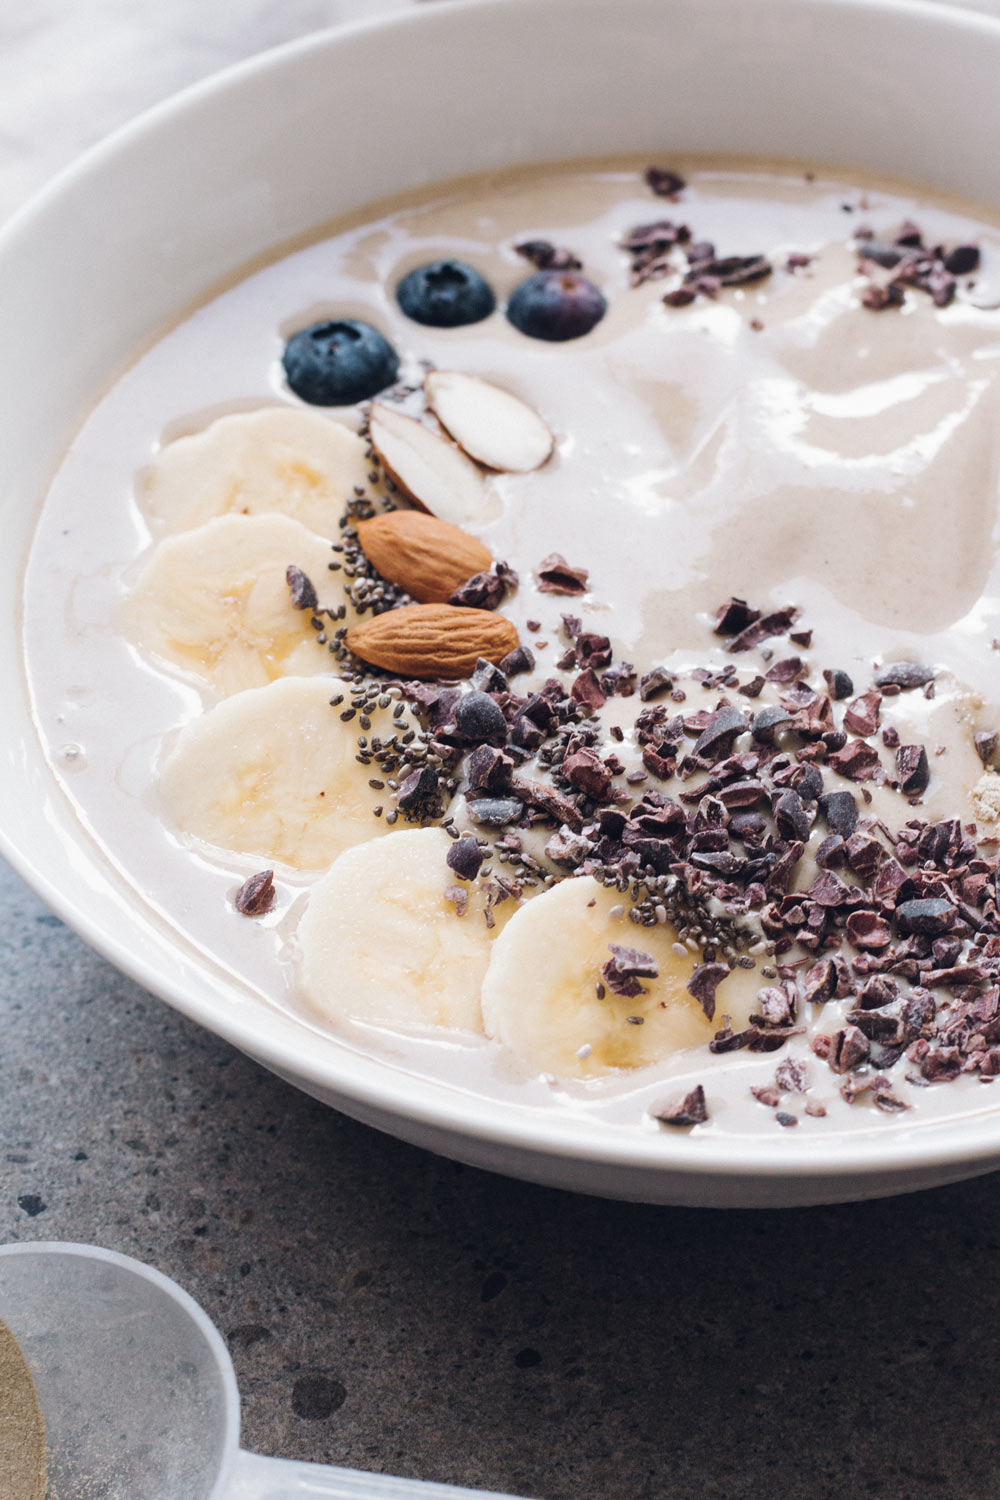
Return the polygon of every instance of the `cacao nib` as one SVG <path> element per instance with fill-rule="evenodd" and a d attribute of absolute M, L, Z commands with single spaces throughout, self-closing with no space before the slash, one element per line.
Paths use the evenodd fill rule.
<path fill-rule="evenodd" d="M 793 788 L 803 802 L 817 802 L 823 791 L 824 782 L 820 770 L 814 765 L 807 764 L 798 766 L 793 774 Z"/>
<path fill-rule="evenodd" d="M 1000 734 L 996 731 L 981 731 L 975 733 L 974 738 L 975 747 L 978 755 L 984 766 L 988 768 L 995 765 L 997 750 L 1000 745 Z"/>
<path fill-rule="evenodd" d="M 842 700 L 850 696 L 854 689 L 854 685 L 851 678 L 846 672 L 839 669 L 828 669 L 823 671 L 823 676 L 827 684 L 830 695 L 834 700 Z"/>
<path fill-rule="evenodd" d="M 845 790 L 826 793 L 819 798 L 819 807 L 832 833 L 839 835 L 843 839 L 849 839 L 855 830 L 858 816 L 857 804 L 853 794 Z"/>
<path fill-rule="evenodd" d="M 845 841 L 840 835 L 831 834 L 824 838 L 815 851 L 814 856 L 817 865 L 822 869 L 832 869 L 841 867 L 845 861 Z"/>
<path fill-rule="evenodd" d="M 873 1101 L 876 1108 L 887 1113 L 895 1113 L 907 1110 L 911 1107 L 894 1092 L 887 1082 L 885 1087 L 875 1087 L 873 1095 Z"/>
<path fill-rule="evenodd" d="M 875 682 L 878 687 L 889 685 L 905 690 L 910 690 L 924 686 L 935 678 L 935 673 L 933 669 L 917 663 L 901 662 L 885 665 L 876 672 Z"/>
<path fill-rule="evenodd" d="M 773 812 L 779 836 L 786 839 L 798 839 L 804 842 L 809 839 L 810 823 L 804 805 L 796 792 L 789 790 L 782 793 L 774 803 Z"/>
<path fill-rule="evenodd" d="M 709 1118 L 703 1086 L 698 1085 L 681 1099 L 654 1111 L 655 1116 L 661 1123 L 678 1127 L 692 1126 L 705 1123 Z"/>
<path fill-rule="evenodd" d="M 716 756 L 724 751 L 728 752 L 737 736 L 748 728 L 748 719 L 731 705 L 724 705 L 711 715 L 707 725 L 696 741 L 692 751 L 695 756 L 710 754 Z"/>
<path fill-rule="evenodd" d="M 565 823 L 575 832 L 579 831 L 583 824 L 583 818 L 574 801 L 556 788 L 544 783 L 523 778 L 516 778 L 512 784 L 515 795 L 531 806 L 537 809 L 558 824 Z"/>
<path fill-rule="evenodd" d="M 830 767 L 848 779 L 856 781 L 872 781 L 881 782 L 885 780 L 877 749 L 863 741 L 853 741 L 829 755 Z"/>
<path fill-rule="evenodd" d="M 437 798 L 439 789 L 439 779 L 437 773 L 430 767 L 425 766 L 411 772 L 400 785 L 397 794 L 397 805 L 405 811 L 418 811 L 430 808 Z"/>
<path fill-rule="evenodd" d="M 870 1053 L 869 1039 L 855 1026 L 849 1025 L 844 1029 L 835 1033 L 830 1039 L 831 1045 L 827 1060 L 832 1071 L 841 1074 L 852 1071 L 867 1061 Z"/>
<path fill-rule="evenodd" d="M 514 760 L 498 749 L 487 745 L 482 745 L 473 750 L 466 764 L 466 771 L 470 790 L 499 794 L 509 789 L 514 768 Z"/>
<path fill-rule="evenodd" d="M 502 827 L 519 820 L 524 812 L 523 802 L 512 797 L 495 797 L 466 799 L 466 808 L 471 819 L 479 825 L 489 827 Z"/>
<path fill-rule="evenodd" d="M 761 612 L 748 605 L 746 601 L 733 596 L 717 610 L 714 619 L 714 630 L 716 634 L 724 636 L 738 635 L 761 618 Z"/>
<path fill-rule="evenodd" d="M 757 780 L 744 780 L 730 783 L 720 788 L 717 793 L 718 799 L 729 811 L 734 811 L 752 808 L 765 797 L 765 787 Z"/>
<path fill-rule="evenodd" d="M 956 909 L 949 901 L 937 898 L 905 901 L 897 907 L 896 918 L 901 932 L 927 934 L 933 935 L 945 932 L 951 924 Z"/>
<path fill-rule="evenodd" d="M 871 689 L 865 694 L 855 699 L 845 711 L 843 723 L 845 729 L 863 738 L 873 735 L 879 727 L 879 713 L 883 695 L 875 689 Z"/>
<path fill-rule="evenodd" d="M 884 846 L 876 839 L 864 833 L 856 832 L 847 841 L 845 852 L 848 864 L 853 871 L 864 879 L 871 879 L 887 856 Z"/>
<path fill-rule="evenodd" d="M 499 747 L 505 743 L 507 735 L 507 724 L 503 713 L 494 698 L 483 692 L 474 690 L 460 697 L 454 709 L 454 732 L 456 738 L 471 744 Z"/>
<path fill-rule="evenodd" d="M 848 941 L 854 946 L 862 950 L 881 949 L 887 947 L 891 940 L 891 933 L 888 923 L 873 910 L 859 910 L 851 913 L 847 919 L 846 930 Z"/>
<path fill-rule="evenodd" d="M 485 856 L 474 837 L 466 836 L 452 843 L 446 857 L 447 866 L 464 881 L 472 881 L 477 877 Z"/>
<path fill-rule="evenodd" d="M 897 245 L 890 244 L 871 238 L 865 238 L 860 246 L 859 253 L 863 258 L 885 269 L 893 269 L 905 259 L 905 249 Z"/>
<path fill-rule="evenodd" d="M 780 727 L 791 723 L 791 716 L 786 710 L 775 705 L 768 705 L 758 711 L 754 716 L 751 723 L 751 730 L 753 738 L 762 743 L 770 743 L 773 739 L 775 730 Z"/>
<path fill-rule="evenodd" d="M 289 588 L 291 606 L 297 610 L 315 612 L 318 608 L 318 597 L 314 586 L 306 574 L 295 565 L 289 565 L 286 570 L 286 583 Z"/>
<path fill-rule="evenodd" d="M 587 593 L 588 583 L 588 569 L 570 566 L 560 554 L 554 553 L 543 559 L 537 571 L 538 586 L 540 591 L 568 595 L 581 595 Z"/>
<path fill-rule="evenodd" d="M 917 795 L 926 790 L 930 776 L 926 748 L 922 745 L 901 745 L 896 753 L 896 764 L 901 790 L 908 795 Z"/>
<path fill-rule="evenodd" d="M 273 908 L 276 895 L 273 879 L 273 870 L 268 869 L 250 876 L 240 887 L 233 899 L 236 910 L 243 915 L 253 917 L 264 915 Z"/>
<path fill-rule="evenodd" d="M 902 305 L 904 300 L 904 289 L 897 283 L 891 282 L 886 285 L 873 284 L 868 286 L 862 294 L 861 299 L 862 305 L 871 310 L 881 310 L 891 307 L 897 307 Z"/>
<path fill-rule="evenodd" d="M 803 997 L 806 1002 L 823 1004 L 835 996 L 837 987 L 837 971 L 833 959 L 825 958 L 815 963 L 807 972 L 803 987 Z"/>
<path fill-rule="evenodd" d="M 504 673 L 497 666 L 483 658 L 479 658 L 470 680 L 473 687 L 478 690 L 489 692 L 504 692 L 507 688 L 507 679 Z"/>
<path fill-rule="evenodd" d="M 593 711 L 600 709 L 606 701 L 606 697 L 593 669 L 587 668 L 574 679 L 571 690 L 571 695 L 573 699 L 584 707 Z"/>
<path fill-rule="evenodd" d="M 457 917 L 464 917 L 468 907 L 468 893 L 462 886 L 450 885 L 444 889 L 444 898 L 455 906 Z"/>
<path fill-rule="evenodd" d="M 630 252 L 645 251 L 664 252 L 679 243 L 687 243 L 690 239 L 690 232 L 687 226 L 664 219 L 636 226 L 627 232 L 619 242 L 622 248 Z"/>
<path fill-rule="evenodd" d="M 569 250 L 558 248 L 548 241 L 539 239 L 527 241 L 515 246 L 515 252 L 527 260 L 539 270 L 582 270 L 582 261 Z"/>
<path fill-rule="evenodd" d="M 962 1058 L 957 1048 L 942 1047 L 929 1052 L 920 1063 L 920 1075 L 929 1082 L 949 1081 L 957 1078 L 962 1070 Z"/>
<path fill-rule="evenodd" d="M 746 1046 L 750 1052 L 771 1052 L 780 1050 L 792 1036 L 804 1034 L 805 1028 L 800 1026 L 762 1027 L 751 1024 L 743 1034 L 746 1038 Z"/>
<path fill-rule="evenodd" d="M 640 678 L 639 689 L 639 696 L 642 701 L 647 701 L 663 692 L 672 690 L 674 683 L 674 678 L 662 667 L 657 667 Z"/>
<path fill-rule="evenodd" d="M 645 182 L 655 195 L 670 198 L 674 198 L 682 192 L 686 186 L 686 181 L 681 175 L 671 169 L 659 166 L 650 166 L 645 173 Z"/>
<path fill-rule="evenodd" d="M 799 677 L 802 667 L 802 659 L 796 656 L 780 660 L 770 667 L 765 674 L 765 680 L 776 683 L 792 683 Z"/>
<path fill-rule="evenodd" d="M 785 985 L 768 985 L 759 990 L 756 998 L 760 1009 L 760 1016 L 751 1018 L 756 1023 L 768 1027 L 784 1027 L 792 1024 L 796 1020 L 797 999 L 794 989 Z"/>
<path fill-rule="evenodd" d="M 506 591 L 504 582 L 497 572 L 491 570 L 475 574 L 464 582 L 452 594 L 447 601 L 451 606 L 478 608 L 489 610 L 496 610 L 504 599 Z"/>
<path fill-rule="evenodd" d="M 684 278 L 686 283 L 711 295 L 716 286 L 723 287 L 751 284 L 772 275 L 773 267 L 764 255 L 757 254 L 742 256 L 738 255 L 712 259 L 699 259 Z"/>
<path fill-rule="evenodd" d="M 632 998 L 647 992 L 646 987 L 639 983 L 640 978 L 657 978 L 659 973 L 658 965 L 652 956 L 640 950 L 617 944 L 608 944 L 612 957 L 601 966 L 601 976 L 608 989 L 620 996 Z"/>
<path fill-rule="evenodd" d="M 980 262 L 980 251 L 978 246 L 973 244 L 958 245 L 945 255 L 943 262 L 945 270 L 953 276 L 964 276 L 976 270 Z"/>
<path fill-rule="evenodd" d="M 752 649 L 768 638 L 785 633 L 797 620 L 802 612 L 798 608 L 789 606 L 759 617 L 739 632 L 731 642 L 728 649 L 734 653 L 741 652 Z"/>
<path fill-rule="evenodd" d="M 804 1093 L 810 1088 L 810 1074 L 808 1064 L 802 1061 L 791 1059 L 786 1059 L 777 1066 L 775 1074 L 775 1085 L 783 1093 Z"/>
<path fill-rule="evenodd" d="M 523 644 L 519 644 L 500 661 L 499 666 L 500 671 L 508 677 L 531 671 L 535 668 L 535 658 L 530 648 Z"/>
<path fill-rule="evenodd" d="M 582 747 L 565 756 L 561 766 L 562 773 L 574 788 L 582 792 L 593 800 L 598 802 L 606 800 L 611 790 L 612 780 L 610 773 L 594 749 Z"/>
<path fill-rule="evenodd" d="M 698 965 L 694 970 L 686 986 L 688 992 L 699 1001 L 708 1020 L 713 1021 L 716 1009 L 716 991 L 719 985 L 729 974 L 728 966 L 722 963 L 706 962 Z"/>
<path fill-rule="evenodd" d="M 578 633 L 575 641 L 578 665 L 583 668 L 600 668 L 609 666 L 612 659 L 612 651 L 609 637 L 589 632 Z"/>

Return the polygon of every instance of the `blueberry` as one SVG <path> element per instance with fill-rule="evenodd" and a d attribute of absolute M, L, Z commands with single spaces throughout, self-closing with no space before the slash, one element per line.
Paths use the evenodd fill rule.
<path fill-rule="evenodd" d="M 563 341 L 585 335 L 601 320 L 608 305 L 601 291 L 586 278 L 572 271 L 549 270 L 537 273 L 518 285 L 508 301 L 507 318 L 517 329 L 528 336 L 550 341 Z"/>
<path fill-rule="evenodd" d="M 444 259 L 419 267 L 408 273 L 398 285 L 396 295 L 400 306 L 405 315 L 422 324 L 437 327 L 454 327 L 478 322 L 491 315 L 496 305 L 493 291 L 481 274 L 468 264 L 458 260 Z"/>
<path fill-rule="evenodd" d="M 283 357 L 283 366 L 289 386 L 303 400 L 316 405 L 350 405 L 373 396 L 396 381 L 399 367 L 398 356 L 383 336 L 369 324 L 353 318 L 319 322 L 299 331 L 288 340 Z"/>

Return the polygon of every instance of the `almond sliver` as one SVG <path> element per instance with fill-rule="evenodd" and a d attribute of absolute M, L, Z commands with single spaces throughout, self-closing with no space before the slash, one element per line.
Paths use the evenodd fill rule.
<path fill-rule="evenodd" d="M 540 467 L 551 455 L 554 443 L 553 435 L 535 411 L 511 393 L 478 377 L 456 372 L 434 371 L 425 379 L 425 393 L 428 402 L 445 428 L 471 458 L 491 469 L 512 472 L 526 472 Z"/>
<path fill-rule="evenodd" d="M 474 530 L 494 518 L 499 508 L 499 498 L 492 495 L 481 472 L 458 447 L 417 420 L 377 402 L 372 410 L 370 425 L 371 442 L 388 476 L 419 506 L 437 517 L 461 528 Z"/>

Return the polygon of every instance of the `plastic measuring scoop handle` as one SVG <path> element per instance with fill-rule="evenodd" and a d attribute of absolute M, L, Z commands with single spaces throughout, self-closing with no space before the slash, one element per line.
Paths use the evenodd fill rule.
<path fill-rule="evenodd" d="M 509 1495 L 427 1482 L 259 1456 L 240 1451 L 230 1492 L 231 1500 L 307 1500 L 310 1496 L 320 1500 L 518 1500 Z"/>

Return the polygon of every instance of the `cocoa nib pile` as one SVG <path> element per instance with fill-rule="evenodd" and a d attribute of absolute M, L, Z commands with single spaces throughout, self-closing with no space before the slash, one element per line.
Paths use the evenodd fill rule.
<path fill-rule="evenodd" d="M 666 305 L 674 307 L 689 305 L 699 296 L 714 298 L 723 287 L 746 285 L 765 279 L 772 273 L 772 264 L 762 254 L 718 256 L 714 243 L 697 239 L 688 224 L 664 218 L 634 226 L 619 242 L 631 258 L 630 279 L 632 286 L 676 275 L 679 268 L 674 252 L 682 251 L 686 262 L 680 283 L 663 298 Z M 685 180 L 673 170 L 652 166 L 645 174 L 646 183 L 656 195 L 677 201 L 686 186 Z M 789 262 L 789 270 L 809 263 L 809 256 L 798 256 Z"/>
<path fill-rule="evenodd" d="M 713 243 L 699 238 L 687 223 L 664 218 L 635 226 L 619 242 L 631 259 L 630 279 L 633 286 L 668 277 L 681 278 L 662 300 L 669 307 L 685 307 L 700 297 L 714 299 L 723 288 L 758 283 L 773 274 L 773 262 L 761 253 L 719 256 Z M 867 225 L 857 229 L 853 236 L 858 254 L 858 271 L 869 280 L 860 298 L 864 307 L 875 311 L 903 306 L 908 288 L 926 293 L 939 309 L 953 302 L 960 280 L 979 270 L 980 252 L 977 244 L 928 245 L 920 228 L 909 220 L 883 238 Z M 677 202 L 686 185 L 682 177 L 668 169 L 653 167 L 646 173 L 646 182 L 656 194 Z M 795 252 L 785 259 L 785 269 L 792 273 L 806 268 L 814 257 Z M 764 326 L 754 319 L 753 327 Z"/>
<path fill-rule="evenodd" d="M 864 305 L 874 310 L 903 306 L 907 288 L 917 289 L 930 296 L 935 306 L 946 307 L 954 300 L 959 278 L 978 270 L 981 252 L 975 244 L 960 244 L 949 249 L 943 245 L 926 246 L 922 232 L 914 223 L 906 222 L 887 240 L 877 238 L 873 230 L 865 226 L 855 231 L 860 271 L 870 278 L 870 284 L 862 295 Z"/>
<path fill-rule="evenodd" d="M 812 1042 L 813 1053 L 839 1076 L 848 1101 L 866 1094 L 885 1112 L 907 1108 L 884 1074 L 901 1059 L 909 1082 L 923 1085 L 967 1074 L 1000 1076 L 1000 858 L 956 818 L 930 824 L 918 814 L 930 766 L 927 746 L 905 743 L 882 719 L 883 704 L 900 693 L 935 694 L 934 672 L 918 662 L 887 663 L 860 685 L 836 665 L 814 672 L 799 655 L 812 641 L 793 606 L 764 613 L 733 597 L 715 612 L 714 629 L 732 660 L 714 672 L 698 668 L 680 678 L 656 666 L 644 674 L 614 657 L 610 639 L 564 613 L 558 673 L 532 692 L 518 692 L 517 677 L 535 666 L 532 652 L 523 645 L 498 664 L 481 660 L 468 684 L 393 680 L 343 668 L 356 689 L 340 717 L 359 720 L 358 759 L 394 804 L 387 820 L 440 821 L 456 842 L 447 864 L 459 883 L 490 876 L 486 921 L 500 902 L 563 876 L 589 876 L 627 897 L 628 918 L 638 927 L 669 923 L 701 953 L 688 987 L 712 1020 L 718 990 L 733 967 L 761 968 L 757 1009 L 746 1027 L 734 1031 L 725 1015 L 709 1047 L 715 1052 L 774 1052 L 805 1031 L 812 1007 L 838 1001 L 838 1020 Z M 633 733 L 643 766 L 627 772 L 593 713 L 613 697 L 636 698 Z M 602 971 L 601 982 L 616 994 L 640 993 L 644 954 L 622 945 Z M 383 741 L 370 733 L 369 712 L 394 700 L 416 710 L 422 729 Z M 889 786 L 912 804 L 913 815 L 894 830 L 867 812 L 874 786 Z M 586 586 L 586 571 L 548 557 L 538 577 L 567 595 Z M 443 810 L 455 792 L 464 793 L 467 815 L 479 833 L 462 836 Z M 546 833 L 547 866 L 534 861 L 521 845 L 525 830 L 537 825 Z M 791 1075 L 757 1094 L 777 1109 Z M 803 889 L 802 867 L 807 845 L 816 867 Z M 466 907 L 460 883 L 448 889 L 460 915 Z M 758 671 L 746 659 L 752 649 L 763 658 Z"/>
<path fill-rule="evenodd" d="M 713 299 L 723 287 L 745 285 L 765 279 L 772 273 L 772 264 L 761 254 L 719 257 L 713 244 L 707 241 L 695 240 L 689 227 L 669 220 L 660 220 L 638 226 L 627 233 L 620 244 L 631 256 L 630 280 L 633 286 L 675 274 L 677 267 L 671 252 L 682 248 L 687 264 L 679 286 L 667 293 L 663 300 L 667 305 L 676 307 L 691 304 L 699 295 Z"/>

